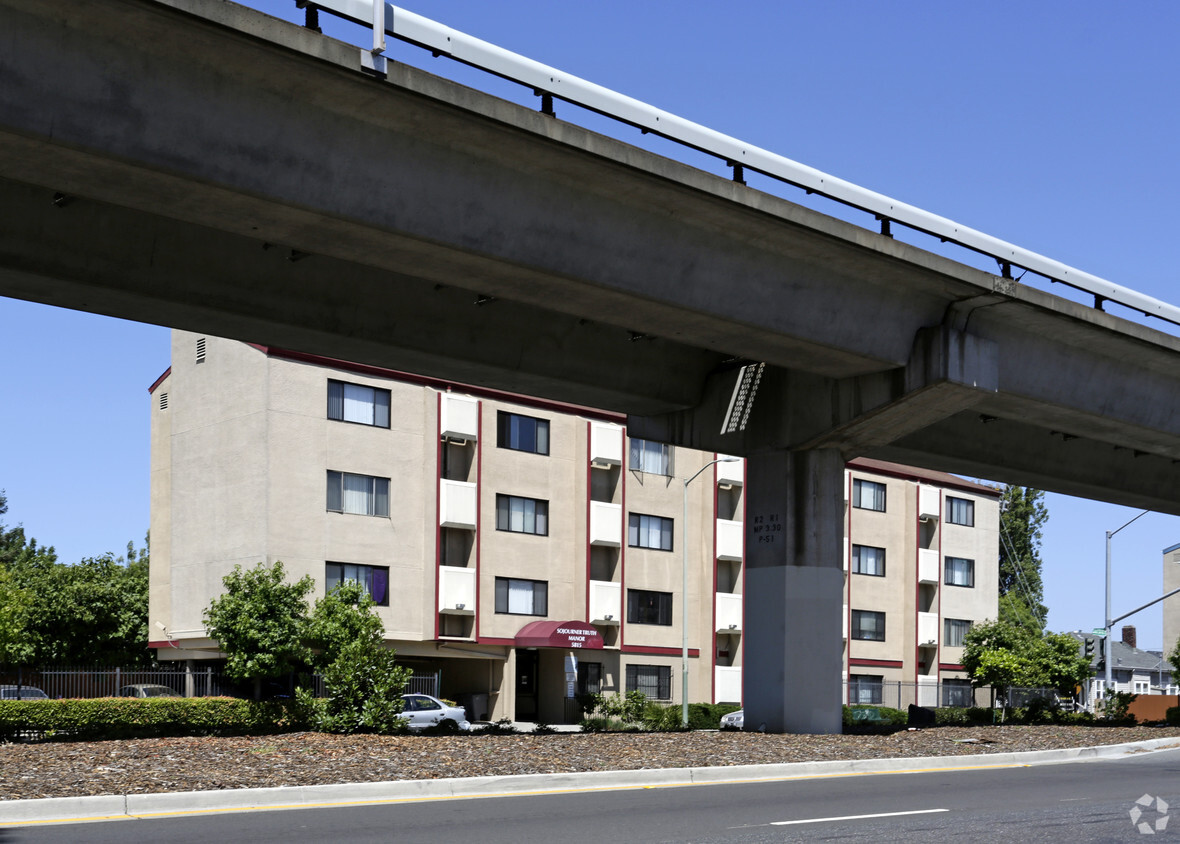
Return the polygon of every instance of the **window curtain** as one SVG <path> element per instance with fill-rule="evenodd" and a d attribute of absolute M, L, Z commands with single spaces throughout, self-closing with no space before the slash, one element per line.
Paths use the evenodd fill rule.
<path fill-rule="evenodd" d="M 508 612 L 514 614 L 524 614 L 529 615 L 534 614 L 533 603 L 533 585 L 530 581 L 514 580 L 508 580 Z"/>
<path fill-rule="evenodd" d="M 342 478 L 343 491 L 342 498 L 344 512 L 355 514 L 370 514 L 370 501 L 372 493 L 372 478 L 361 475 L 343 473 Z"/>

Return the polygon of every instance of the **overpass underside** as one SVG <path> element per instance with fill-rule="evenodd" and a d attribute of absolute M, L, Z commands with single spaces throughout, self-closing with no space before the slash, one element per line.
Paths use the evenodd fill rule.
<path fill-rule="evenodd" d="M 0 294 L 432 375 L 628 413 L 632 435 L 750 457 L 748 511 L 782 516 L 788 528 L 778 546 L 748 543 L 747 665 L 760 686 L 746 689 L 748 719 L 770 729 L 839 730 L 839 623 L 844 461 L 861 455 L 1180 514 L 1180 340 L 1047 294 L 399 64 L 382 79 L 360 71 L 359 49 L 231 4 L 192 0 L 0 0 L 0 216 Z M 745 430 L 721 433 L 738 375 L 746 364 L 766 364 Z"/>

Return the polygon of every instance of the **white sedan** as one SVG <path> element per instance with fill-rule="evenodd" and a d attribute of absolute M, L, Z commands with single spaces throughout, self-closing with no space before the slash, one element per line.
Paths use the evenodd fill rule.
<path fill-rule="evenodd" d="M 463 707 L 452 706 L 432 696 L 424 694 L 407 694 L 402 696 L 405 702 L 403 711 L 399 717 L 407 720 L 409 729 L 418 730 L 436 727 L 443 731 L 469 731 L 471 727 Z"/>
<path fill-rule="evenodd" d="M 723 729 L 733 729 L 740 730 L 744 728 L 744 710 L 738 710 L 727 714 L 722 717 L 720 721 L 720 727 Z"/>

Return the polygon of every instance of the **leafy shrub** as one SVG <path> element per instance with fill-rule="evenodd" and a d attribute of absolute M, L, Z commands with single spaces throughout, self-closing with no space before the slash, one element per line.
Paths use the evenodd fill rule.
<path fill-rule="evenodd" d="M 874 734 L 891 733 L 906 728 L 908 714 L 901 710 L 883 706 L 871 705 L 842 706 L 843 730 L 844 734 Z M 858 716 L 857 711 L 870 715 L 870 717 Z"/>
<path fill-rule="evenodd" d="M 153 698 L 149 699 L 113 698 L 54 700 L 44 701 L 0 701 L 0 740 L 11 741 L 20 738 L 69 738 L 78 740 L 164 737 L 169 736 L 267 734 L 303 729 L 305 724 L 292 709 L 280 702 L 271 701 L 263 702 L 215 697 L 211 698 Z"/>
<path fill-rule="evenodd" d="M 405 705 L 401 695 L 412 673 L 410 669 L 396 664 L 394 651 L 382 648 L 362 639 L 344 645 L 335 660 L 324 669 L 324 682 L 328 692 L 326 698 L 315 698 L 309 690 L 301 688 L 296 691 L 297 710 L 310 726 L 317 731 L 337 733 L 371 733 L 386 734 L 405 731 L 407 722 L 399 716 Z"/>
<path fill-rule="evenodd" d="M 731 704 L 716 704 L 698 703 L 689 705 L 689 727 L 694 730 L 709 729 L 718 729 L 722 717 L 741 708 L 737 705 Z"/>
<path fill-rule="evenodd" d="M 1136 718 L 1128 712 L 1131 703 L 1138 696 L 1130 692 L 1115 692 L 1106 696 L 1102 703 L 1102 715 L 1106 721 L 1119 724 L 1136 724 Z"/>
<path fill-rule="evenodd" d="M 1169 725 L 1180 726 L 1180 706 L 1167 708 L 1165 715 L 1165 722 Z"/>

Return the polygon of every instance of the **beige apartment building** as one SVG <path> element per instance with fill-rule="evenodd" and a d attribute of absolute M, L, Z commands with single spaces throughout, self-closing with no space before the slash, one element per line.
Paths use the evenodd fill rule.
<path fill-rule="evenodd" d="M 171 367 L 152 387 L 152 542 L 149 620 L 160 659 L 208 661 L 220 656 L 201 619 L 231 569 L 282 560 L 291 579 L 312 575 L 319 596 L 343 579 L 360 580 L 374 598 L 389 641 L 406 665 L 441 677 L 440 694 L 468 702 L 469 717 L 567 722 L 581 717 L 570 699 L 573 693 L 642 691 L 657 700 L 680 701 L 683 624 L 688 628 L 690 701 L 742 702 L 744 461 L 626 437 L 620 415 L 174 330 Z M 861 460 L 849 464 L 846 559 L 846 693 L 851 700 L 872 700 L 893 682 L 951 695 L 958 677 L 962 623 L 996 616 L 997 492 L 952 476 Z"/>

